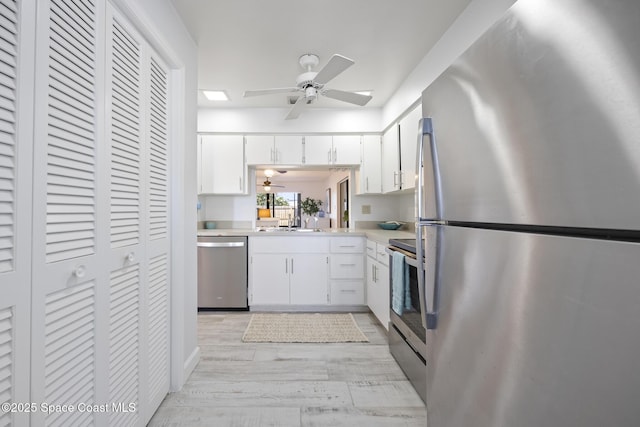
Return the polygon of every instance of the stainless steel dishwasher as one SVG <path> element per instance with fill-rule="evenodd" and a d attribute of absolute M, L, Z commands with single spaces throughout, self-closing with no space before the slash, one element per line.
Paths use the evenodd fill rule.
<path fill-rule="evenodd" d="M 198 308 L 207 309 L 248 309 L 247 290 L 248 285 L 247 246 L 247 236 L 198 236 Z"/>

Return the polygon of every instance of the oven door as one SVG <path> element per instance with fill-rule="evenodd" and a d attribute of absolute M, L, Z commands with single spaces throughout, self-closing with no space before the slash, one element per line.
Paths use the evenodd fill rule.
<path fill-rule="evenodd" d="M 417 353 L 426 361 L 426 329 L 423 325 L 421 312 L 422 308 L 418 282 L 416 255 L 393 246 L 388 246 L 386 250 L 390 257 L 389 261 L 390 275 L 390 301 L 394 302 L 394 293 L 401 290 L 393 285 L 394 270 L 393 265 L 393 252 L 402 252 L 405 256 L 405 261 L 408 266 L 409 277 L 407 285 L 410 290 L 403 289 L 403 300 L 407 299 L 400 310 L 394 309 L 392 302 L 390 305 L 390 321 L 402 335 L 405 340 L 413 349 Z"/>

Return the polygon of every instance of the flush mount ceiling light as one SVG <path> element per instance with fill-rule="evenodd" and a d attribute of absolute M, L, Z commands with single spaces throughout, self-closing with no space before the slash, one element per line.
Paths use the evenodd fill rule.
<path fill-rule="evenodd" d="M 360 91 L 356 91 L 353 93 L 355 93 L 366 96 L 372 96 L 372 94 L 373 90 L 364 90 Z"/>
<path fill-rule="evenodd" d="M 206 98 L 211 101 L 227 101 L 230 99 L 229 98 L 224 90 L 202 90 L 203 93 Z"/>

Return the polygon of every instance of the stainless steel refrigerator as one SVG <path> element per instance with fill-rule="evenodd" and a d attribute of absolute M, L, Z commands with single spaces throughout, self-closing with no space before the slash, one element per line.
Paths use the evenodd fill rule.
<path fill-rule="evenodd" d="M 443 427 L 640 426 L 640 3 L 636 0 L 521 0 L 423 92 L 417 195 L 417 239 L 426 238 L 424 254 L 423 321 L 427 330 L 427 410 L 429 427 Z"/>

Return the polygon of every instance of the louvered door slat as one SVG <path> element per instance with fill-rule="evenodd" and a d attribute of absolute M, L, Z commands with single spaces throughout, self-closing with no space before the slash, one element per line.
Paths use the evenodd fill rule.
<path fill-rule="evenodd" d="M 94 6 L 92 2 L 51 0 L 50 7 L 48 111 L 47 186 L 47 220 L 46 261 L 50 263 L 95 254 L 95 205 L 96 201 L 95 116 L 95 63 L 96 59 L 95 18 Z M 75 224 L 84 232 L 78 233 L 69 229 L 68 225 L 74 224 L 78 214 L 83 214 L 87 220 Z M 63 229 L 56 228 L 55 224 L 67 224 Z"/>
<path fill-rule="evenodd" d="M 0 310 L 0 404 L 5 403 L 15 402 L 13 390 L 13 366 L 14 350 L 13 311 L 11 307 Z M 0 426 L 5 426 L 12 425 L 12 414 L 0 410 Z"/>
<path fill-rule="evenodd" d="M 109 397 L 111 402 L 138 403 L 139 365 L 139 283 L 140 279 L 138 265 L 112 272 L 110 279 L 111 286 L 110 299 L 110 335 L 109 376 Z M 110 414 L 110 425 L 135 425 L 138 419 L 138 413 L 114 413 Z"/>
<path fill-rule="evenodd" d="M 47 296 L 45 302 L 45 325 L 44 346 L 45 402 L 58 403 L 76 404 L 82 402 L 93 402 L 95 373 L 94 367 L 95 351 L 95 285 L 91 282 L 55 292 Z M 90 421 L 91 417 L 75 413 L 53 413 L 46 416 L 47 425 L 69 425 L 73 423 Z"/>
<path fill-rule="evenodd" d="M 140 84 L 141 54 L 139 45 L 135 38 L 126 31 L 119 22 L 113 20 L 111 30 L 111 173 L 111 244 L 112 248 L 134 245 L 140 243 L 140 230 L 139 221 L 141 209 L 140 204 L 140 177 L 141 153 L 140 143 L 141 139 Z"/>
<path fill-rule="evenodd" d="M 3 239 L 0 243 L 0 274 L 14 270 L 15 209 L 16 174 L 16 110 L 17 84 L 16 79 L 18 42 L 17 41 L 18 28 L 17 23 L 17 7 L 14 1 L 2 1 L 0 11 L 2 18 L 0 25 L 2 32 L 0 39 L 0 160 L 0 235 Z"/>
<path fill-rule="evenodd" d="M 167 261 L 166 254 L 150 259 L 149 266 L 149 286 L 148 290 L 149 304 L 148 334 L 149 346 L 149 389 L 152 400 L 159 395 L 164 396 L 169 366 L 168 354 L 169 344 L 168 302 Z"/>
<path fill-rule="evenodd" d="M 156 60 L 151 57 L 150 72 L 150 87 L 149 146 L 149 187 L 148 191 L 149 197 L 149 234 L 151 240 L 167 238 L 168 202 L 167 198 L 168 178 L 167 172 L 168 166 L 167 162 L 168 148 L 168 105 L 167 101 L 168 85 L 168 74 Z"/>

